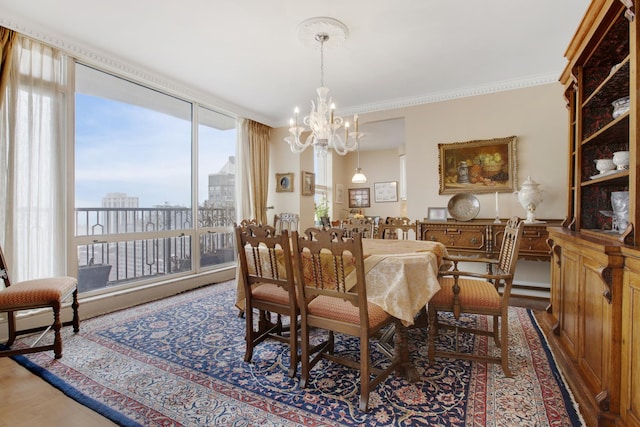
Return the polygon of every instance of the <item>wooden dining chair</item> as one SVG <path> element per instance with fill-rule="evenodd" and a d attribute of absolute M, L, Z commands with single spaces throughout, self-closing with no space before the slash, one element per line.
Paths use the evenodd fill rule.
<path fill-rule="evenodd" d="M 246 327 L 245 338 L 246 342 L 245 361 L 251 363 L 254 347 L 269 337 L 289 344 L 290 356 L 289 376 L 294 377 L 297 371 L 298 353 L 297 321 L 299 312 L 297 308 L 289 233 L 285 230 L 278 234 L 273 226 L 250 224 L 245 227 L 235 226 L 235 233 L 241 279 L 243 283 L 245 298 L 244 312 Z M 283 324 L 282 316 L 289 317 L 289 325 Z M 258 314 L 257 329 L 253 319 L 256 310 Z M 275 323 L 272 317 L 273 313 L 276 317 Z"/>
<path fill-rule="evenodd" d="M 347 237 L 350 237 L 353 233 L 357 233 L 361 234 L 362 238 L 373 238 L 373 224 L 371 221 L 364 219 L 358 219 L 352 218 L 343 222 L 342 227 L 345 231 Z"/>
<path fill-rule="evenodd" d="M 62 346 L 61 329 L 63 325 L 61 318 L 61 310 L 64 303 L 70 300 L 73 313 L 72 323 L 75 334 L 79 331 L 78 299 L 77 278 L 64 276 L 29 280 L 16 283 L 12 283 L 9 277 L 8 267 L 1 246 L 0 248 L 0 276 L 3 280 L 4 289 L 0 290 L 0 312 L 7 312 L 8 334 L 8 339 L 0 353 L 0 357 L 34 353 L 44 351 L 53 350 L 55 359 L 62 358 Z M 27 330 L 17 331 L 16 312 L 22 310 L 42 309 L 41 308 L 51 309 L 53 314 L 53 323 L 28 347 L 11 349 L 17 336 L 36 332 L 33 330 Z M 37 345 L 51 327 L 55 333 L 53 343 Z"/>
<path fill-rule="evenodd" d="M 429 362 L 433 363 L 436 357 L 460 358 L 500 364 L 506 377 L 512 377 L 508 360 L 509 349 L 508 336 L 508 312 L 509 300 L 518 258 L 519 246 L 525 224 L 516 217 L 512 217 L 506 224 L 498 259 L 447 257 L 443 260 L 453 262 L 453 269 L 439 273 L 441 290 L 436 293 L 428 303 L 429 324 L 428 351 Z M 496 345 L 500 350 L 500 356 L 470 354 L 459 351 L 457 341 L 459 332 L 468 332 L 479 335 L 492 336 Z M 452 312 L 455 319 L 459 319 L 462 313 L 493 316 L 492 329 L 466 328 L 452 326 L 439 323 L 438 312 Z M 456 330 L 456 351 L 436 351 L 435 342 L 440 327 L 445 327 Z M 487 274 L 458 271 L 458 262 L 483 263 L 487 265 Z"/>
<path fill-rule="evenodd" d="M 299 214 L 284 212 L 286 213 L 282 213 L 274 215 L 274 226 L 278 234 L 283 230 L 287 230 L 289 232 L 296 230 L 298 230 Z"/>
<path fill-rule="evenodd" d="M 326 230 L 310 228 L 300 237 L 296 231 L 291 234 L 296 268 L 296 284 L 298 291 L 301 321 L 301 387 L 307 387 L 310 379 L 310 372 L 320 359 L 326 359 L 360 371 L 360 392 L 359 407 L 362 412 L 367 412 L 370 391 L 401 365 L 399 357 L 394 355 L 390 363 L 384 368 L 373 367 L 370 355 L 370 341 L 379 336 L 382 329 L 397 321 L 377 305 L 368 302 L 367 297 L 361 234 L 355 232 L 347 239 L 345 230 L 333 228 Z M 334 353 L 335 333 L 345 334 L 359 338 L 360 356 L 358 361 Z M 311 330 L 316 328 L 327 331 L 322 342 L 312 347 L 310 342 Z"/>
<path fill-rule="evenodd" d="M 404 217 L 400 217 L 396 218 L 388 218 L 386 222 L 378 226 L 378 230 L 377 237 L 383 239 L 393 239 L 408 240 L 410 239 L 417 240 L 417 221 L 412 221 L 408 218 Z"/>
<path fill-rule="evenodd" d="M 259 225 L 259 222 L 255 219 L 243 219 L 242 221 L 241 219 L 240 226 L 242 227 L 246 227 L 249 225 Z"/>

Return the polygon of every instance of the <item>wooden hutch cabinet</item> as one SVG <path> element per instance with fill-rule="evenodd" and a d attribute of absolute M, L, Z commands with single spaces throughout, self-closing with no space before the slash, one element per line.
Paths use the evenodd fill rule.
<path fill-rule="evenodd" d="M 551 284 L 551 299 L 543 324 L 551 345 L 557 356 L 559 365 L 572 389 L 582 403 L 580 409 L 589 426 L 640 426 L 640 322 L 639 266 L 640 254 L 637 248 L 640 236 L 635 232 L 640 214 L 638 207 L 639 162 L 638 143 L 638 83 L 640 79 L 638 49 L 638 21 L 633 0 L 593 0 L 566 53 L 568 64 L 561 77 L 568 107 L 569 145 L 568 220 L 560 227 L 548 228 L 552 259 Z M 629 191 L 629 219 L 627 227 L 620 231 L 611 229 L 611 193 Z M 629 151 L 629 168 L 599 175 L 595 167 L 595 159 L 610 158 L 617 151 Z M 629 98 L 628 109 L 614 110 L 613 102 Z"/>

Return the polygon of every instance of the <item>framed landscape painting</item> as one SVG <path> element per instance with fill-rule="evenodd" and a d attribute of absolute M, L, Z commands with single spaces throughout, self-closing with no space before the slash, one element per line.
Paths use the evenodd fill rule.
<path fill-rule="evenodd" d="M 514 192 L 516 188 L 517 165 L 516 158 L 516 136 L 511 137 L 444 144 L 438 144 L 439 152 L 439 194 Z"/>

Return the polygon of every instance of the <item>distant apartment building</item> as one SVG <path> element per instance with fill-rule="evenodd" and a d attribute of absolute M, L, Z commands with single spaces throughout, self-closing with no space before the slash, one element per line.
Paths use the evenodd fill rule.
<path fill-rule="evenodd" d="M 139 198 L 137 197 L 129 196 L 125 193 L 119 193 L 116 192 L 112 193 L 107 193 L 105 197 L 103 197 L 102 202 L 102 207 L 107 208 L 137 208 L 139 205 Z"/>
<path fill-rule="evenodd" d="M 131 212 L 117 210 L 115 211 L 107 211 L 102 214 L 102 223 L 106 228 L 105 232 L 109 234 L 116 233 L 130 232 L 133 231 L 135 214 Z M 105 195 L 102 199 L 102 208 L 115 208 L 119 209 L 128 208 L 138 208 L 139 204 L 139 197 L 129 196 L 125 193 L 113 192 Z"/>
<path fill-rule="evenodd" d="M 208 199 L 206 202 L 207 207 L 217 207 L 215 208 L 232 207 L 235 205 L 235 181 L 236 167 L 235 156 L 229 156 L 228 160 L 218 173 L 208 175 Z"/>

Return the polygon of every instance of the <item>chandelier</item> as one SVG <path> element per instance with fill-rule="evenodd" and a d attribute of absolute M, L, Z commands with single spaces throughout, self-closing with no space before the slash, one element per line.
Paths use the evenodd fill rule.
<path fill-rule="evenodd" d="M 335 105 L 329 95 L 329 89 L 324 84 L 324 49 L 326 43 L 343 41 L 348 33 L 346 26 L 339 21 L 331 18 L 322 17 L 309 19 L 300 25 L 299 32 L 301 38 L 314 34 L 314 40 L 320 44 L 320 87 L 316 88 L 317 100 L 311 102 L 311 111 L 300 123 L 298 107 L 294 108 L 294 118 L 290 119 L 289 126 L 290 136 L 284 138 L 294 153 L 300 153 L 312 145 L 318 154 L 325 154 L 331 149 L 343 156 L 359 147 L 359 140 L 362 136 L 358 127 L 358 114 L 353 116 L 353 131 L 349 122 L 335 114 Z M 302 134 L 310 131 L 309 135 L 301 140 Z M 344 124 L 344 131 L 340 130 Z"/>

